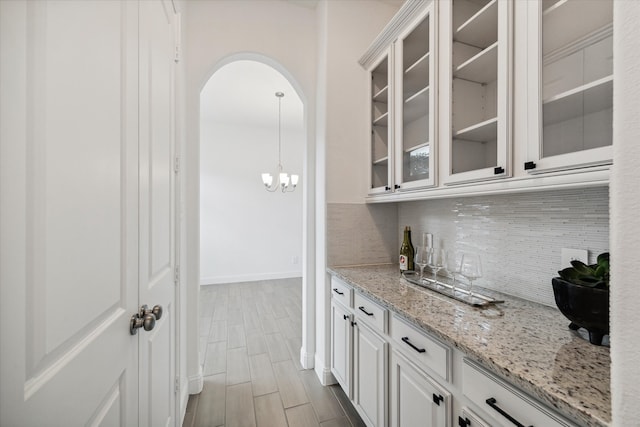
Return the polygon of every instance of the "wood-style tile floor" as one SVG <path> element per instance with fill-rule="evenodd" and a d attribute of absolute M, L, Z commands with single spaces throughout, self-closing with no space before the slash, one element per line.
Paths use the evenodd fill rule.
<path fill-rule="evenodd" d="M 348 427 L 365 426 L 339 385 L 323 387 L 313 370 L 303 370 L 299 361 L 300 357 L 302 314 L 301 309 L 302 289 L 301 278 L 203 286 L 200 293 L 200 359 L 203 363 L 204 387 L 200 395 L 190 395 L 183 427 L 237 427 L 314 427 Z"/>

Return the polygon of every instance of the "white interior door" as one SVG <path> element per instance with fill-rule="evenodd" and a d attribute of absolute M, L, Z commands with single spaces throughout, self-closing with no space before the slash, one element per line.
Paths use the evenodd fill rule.
<path fill-rule="evenodd" d="M 0 426 L 29 426 L 136 425 L 138 420 L 138 336 L 129 335 L 129 319 L 138 307 L 138 4 L 125 1 L 0 1 L 0 169 L 2 173 L 0 183 Z"/>
<path fill-rule="evenodd" d="M 174 161 L 175 157 L 174 130 L 174 86 L 175 48 L 173 24 L 174 14 L 170 1 L 144 0 L 140 2 L 140 216 L 140 303 L 151 307 L 159 305 L 164 312 L 152 331 L 140 333 L 140 426 L 167 426 L 175 424 L 175 329 L 176 325 L 175 306 L 175 256 L 174 193 L 175 183 Z"/>

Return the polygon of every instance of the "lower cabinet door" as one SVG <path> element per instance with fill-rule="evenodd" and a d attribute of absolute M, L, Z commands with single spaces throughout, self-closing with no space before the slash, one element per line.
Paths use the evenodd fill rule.
<path fill-rule="evenodd" d="M 386 426 L 386 420 L 387 360 L 387 342 L 362 322 L 356 320 L 354 324 L 354 363 L 353 367 L 354 373 L 354 383 L 353 398 L 354 404 L 364 422 L 370 427 L 381 427 Z"/>
<path fill-rule="evenodd" d="M 391 413 L 391 427 L 419 427 L 428 426 L 433 427 L 450 426 L 452 395 L 430 377 L 426 373 L 393 349 L 391 353 Z"/>
<path fill-rule="evenodd" d="M 346 395 L 350 398 L 352 397 L 351 390 L 351 381 L 350 377 L 351 373 L 351 355 L 352 339 L 351 314 L 338 302 L 332 301 L 331 306 L 331 371 L 343 389 Z"/>

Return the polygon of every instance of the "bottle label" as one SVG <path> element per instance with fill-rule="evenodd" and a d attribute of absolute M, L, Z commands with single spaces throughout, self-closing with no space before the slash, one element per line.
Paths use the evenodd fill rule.
<path fill-rule="evenodd" d="M 404 255 L 400 255 L 399 259 L 400 269 L 400 270 L 404 271 L 408 270 L 408 258 Z"/>

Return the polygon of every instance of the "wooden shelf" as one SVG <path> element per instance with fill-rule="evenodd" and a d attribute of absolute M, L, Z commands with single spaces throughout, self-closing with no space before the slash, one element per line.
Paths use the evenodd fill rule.
<path fill-rule="evenodd" d="M 429 87 L 426 87 L 405 100 L 404 103 L 403 120 L 405 124 L 427 115 L 429 111 Z"/>
<path fill-rule="evenodd" d="M 613 17 L 612 2 L 600 0 L 561 0 L 551 6 L 543 12 L 543 54 L 546 55 L 575 41 L 612 23 Z"/>
<path fill-rule="evenodd" d="M 496 42 L 468 60 L 456 68 L 453 74 L 455 78 L 458 78 L 478 83 L 485 84 L 497 80 L 498 54 L 498 42 Z"/>
<path fill-rule="evenodd" d="M 381 166 L 389 164 L 388 163 L 388 156 L 386 156 L 381 158 L 373 160 L 373 165 L 377 166 Z"/>
<path fill-rule="evenodd" d="M 486 48 L 497 41 L 498 15 L 498 4 L 497 0 L 492 0 L 460 26 L 454 33 L 454 40 L 480 48 Z"/>
<path fill-rule="evenodd" d="M 469 141 L 484 142 L 494 140 L 497 138 L 497 117 L 496 117 L 468 127 L 459 131 L 454 134 L 454 139 L 460 139 Z"/>
<path fill-rule="evenodd" d="M 590 83 L 554 96 L 548 99 L 543 101 L 544 117 L 544 126 L 562 122 L 596 112 L 612 108 L 613 102 L 613 76 L 609 76 Z"/>
<path fill-rule="evenodd" d="M 420 58 L 404 71 L 403 88 L 404 97 L 407 98 L 408 94 L 414 93 L 429 83 L 429 61 L 430 55 L 427 53 Z"/>
<path fill-rule="evenodd" d="M 373 101 L 382 103 L 387 104 L 388 96 L 388 85 L 381 89 L 376 93 L 373 96 Z"/>
<path fill-rule="evenodd" d="M 389 114 L 390 113 L 386 112 L 385 113 L 381 115 L 373 120 L 373 125 L 376 126 L 381 126 L 386 127 L 388 124 L 388 118 Z"/>
<path fill-rule="evenodd" d="M 431 144 L 428 142 L 421 142 L 423 143 L 418 143 L 404 148 L 404 152 L 411 152 L 428 146 Z"/>

